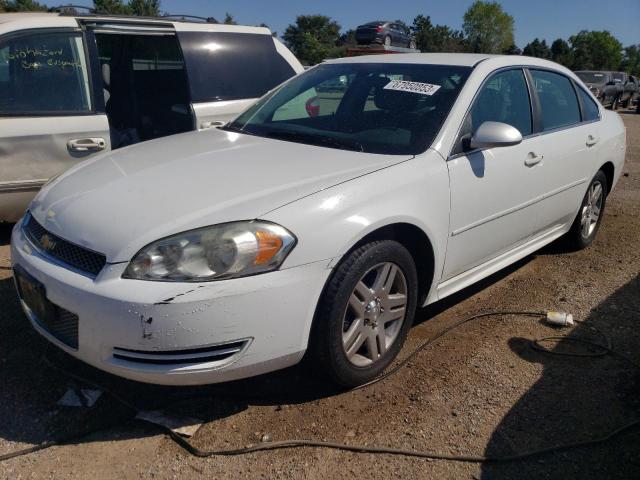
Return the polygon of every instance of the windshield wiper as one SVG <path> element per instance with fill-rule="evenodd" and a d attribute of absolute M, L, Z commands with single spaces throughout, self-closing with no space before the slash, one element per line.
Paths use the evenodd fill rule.
<path fill-rule="evenodd" d="M 273 130 L 262 133 L 266 137 L 312 144 L 326 146 L 333 148 L 364 152 L 364 148 L 361 143 L 352 139 L 348 139 L 317 135 L 300 132 L 290 131 L 283 131 Z"/>

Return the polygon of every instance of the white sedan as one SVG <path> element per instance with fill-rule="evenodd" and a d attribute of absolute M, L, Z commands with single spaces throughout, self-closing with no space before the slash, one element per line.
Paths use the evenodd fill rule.
<path fill-rule="evenodd" d="M 574 73 L 549 61 L 525 57 L 454 54 L 409 54 L 341 59 L 314 67 L 274 90 L 225 127 L 211 131 L 187 133 L 121 149 L 82 163 L 44 186 L 12 233 L 12 259 L 21 303 L 34 328 L 54 344 L 83 361 L 114 374 L 145 382 L 176 385 L 212 383 L 251 376 L 293 365 L 307 353 L 321 371 L 340 384 L 350 387 L 373 379 L 398 355 L 418 307 L 444 298 L 561 237 L 577 249 L 591 244 L 602 220 L 606 199 L 621 174 L 625 151 L 625 131 L 618 114 L 603 109 Z M 290 108 L 311 98 L 314 108 Z"/>

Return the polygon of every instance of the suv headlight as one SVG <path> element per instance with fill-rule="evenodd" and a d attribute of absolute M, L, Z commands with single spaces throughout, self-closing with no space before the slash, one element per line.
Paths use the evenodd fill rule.
<path fill-rule="evenodd" d="M 244 221 L 223 224 L 191 230 L 156 241 L 141 249 L 130 262 L 122 278 L 161 281 L 192 282 L 202 282 L 247 276 L 272 271 L 278 268 L 295 245 L 296 241 L 295 237 L 283 227 L 272 223 L 257 221 Z"/>

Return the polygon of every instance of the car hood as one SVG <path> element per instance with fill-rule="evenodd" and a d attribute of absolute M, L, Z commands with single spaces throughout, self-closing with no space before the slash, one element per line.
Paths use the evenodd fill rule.
<path fill-rule="evenodd" d="M 48 230 L 64 239 L 106 255 L 109 263 L 128 261 L 140 248 L 160 238 L 194 228 L 232 221 L 254 219 L 283 205 L 332 186 L 406 160 L 409 156 L 376 155 L 321 147 L 239 134 L 216 129 L 173 136 L 129 147 L 106 154 L 76 166 L 43 188 L 29 207 L 33 217 Z"/>

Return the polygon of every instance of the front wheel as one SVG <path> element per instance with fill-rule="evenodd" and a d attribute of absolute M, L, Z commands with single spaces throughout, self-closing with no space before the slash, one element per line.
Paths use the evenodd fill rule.
<path fill-rule="evenodd" d="M 387 47 L 391 46 L 392 43 L 391 38 L 391 37 L 387 35 L 387 36 L 384 37 L 384 45 Z"/>
<path fill-rule="evenodd" d="M 613 101 L 611 107 L 612 111 L 616 111 L 618 109 L 619 103 L 619 98 L 620 97 L 616 96 Z"/>
<path fill-rule="evenodd" d="M 397 355 L 402 346 L 413 321 L 417 298 L 417 277 L 416 268 L 411 255 L 404 246 L 395 241 L 386 240 L 369 243 L 353 251 L 338 267 L 329 282 L 321 300 L 311 340 L 310 351 L 317 369 L 321 370 L 339 385 L 351 387 L 363 384 L 377 377 Z"/>
<path fill-rule="evenodd" d="M 601 223 L 604 212 L 606 201 L 608 180 L 602 171 L 598 171 L 590 184 L 584 197 L 577 215 L 570 230 L 567 234 L 566 239 L 571 246 L 576 249 L 583 249 L 590 245 L 595 238 Z"/>

